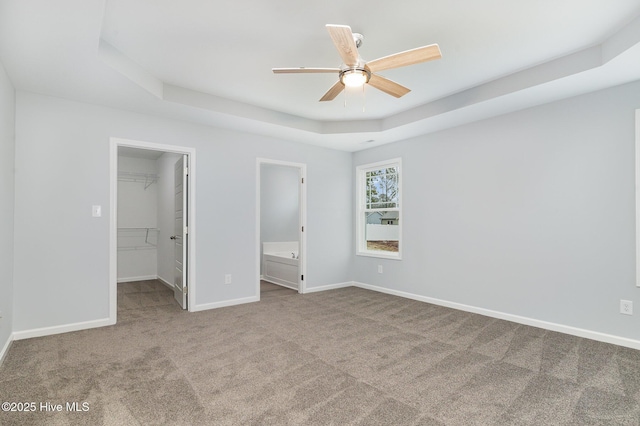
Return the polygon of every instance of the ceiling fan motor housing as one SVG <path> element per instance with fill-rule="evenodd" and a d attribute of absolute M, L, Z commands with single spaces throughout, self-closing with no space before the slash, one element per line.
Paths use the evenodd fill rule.
<path fill-rule="evenodd" d="M 370 80 L 371 76 L 371 72 L 364 67 L 358 65 L 358 66 L 343 68 L 339 73 L 339 79 L 342 84 L 349 87 L 359 87 L 366 83 Z"/>
<path fill-rule="evenodd" d="M 355 44 L 358 49 L 362 44 L 364 40 L 364 36 L 362 34 L 358 33 L 352 33 Z"/>

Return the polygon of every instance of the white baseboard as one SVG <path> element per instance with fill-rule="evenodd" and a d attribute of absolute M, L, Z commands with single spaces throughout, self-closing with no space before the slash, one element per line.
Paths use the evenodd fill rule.
<path fill-rule="evenodd" d="M 287 281 L 283 280 L 262 278 L 261 280 L 267 282 L 284 287 L 294 290 L 298 291 L 298 290 L 297 286 L 291 284 Z"/>
<path fill-rule="evenodd" d="M 576 336 L 598 341 L 617 345 L 634 349 L 640 349 L 640 341 L 627 338 L 575 327 L 530 318 L 472 306 L 419 295 L 358 282 L 353 282 L 353 286 L 406 298 L 473 313 L 526 325 Z"/>
<path fill-rule="evenodd" d="M 127 277 L 123 278 L 119 278 L 117 279 L 117 283 L 122 283 L 139 281 L 150 280 L 154 280 L 160 278 L 156 275 L 145 275 L 147 276 Z"/>
<path fill-rule="evenodd" d="M 310 293 L 330 290 L 335 289 L 350 287 L 355 285 L 354 282 L 342 282 L 344 283 L 339 283 L 321 286 L 308 287 L 305 289 L 305 293 Z"/>
<path fill-rule="evenodd" d="M 76 331 L 100 327 L 114 325 L 115 321 L 108 318 L 104 319 L 96 320 L 57 326 L 47 327 L 29 330 L 19 331 L 13 333 L 13 340 L 21 340 L 35 337 L 39 337 Z"/>
<path fill-rule="evenodd" d="M 119 278 L 116 283 L 123 283 L 140 281 L 151 280 L 156 280 L 156 279 L 160 281 L 169 288 L 173 290 L 174 289 L 174 285 L 163 278 L 157 275 L 150 275 L 146 276 L 131 277 L 123 278 Z"/>
<path fill-rule="evenodd" d="M 0 351 L 0 366 L 1 366 L 8 351 L 14 339 L 14 338 L 13 334 L 10 334 L 6 342 Z"/>
<path fill-rule="evenodd" d="M 238 305 L 247 303 L 258 302 L 260 297 L 256 296 L 252 296 L 250 297 L 237 299 L 198 305 L 194 306 L 194 307 L 188 310 L 191 312 L 195 312 L 213 309 L 225 307 Z"/>
<path fill-rule="evenodd" d="M 157 279 L 163 283 L 166 286 L 172 290 L 174 289 L 174 285 L 171 283 L 162 278 L 163 277 L 158 276 Z"/>
<path fill-rule="evenodd" d="M 268 276 L 264 276 L 261 280 L 274 284 L 286 287 L 291 289 L 298 290 L 296 283 L 275 277 Z"/>

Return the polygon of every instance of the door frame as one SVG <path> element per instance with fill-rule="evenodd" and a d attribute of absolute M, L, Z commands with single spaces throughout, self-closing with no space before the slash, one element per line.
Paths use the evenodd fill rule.
<path fill-rule="evenodd" d="M 118 147 L 127 147 L 166 152 L 187 155 L 189 159 L 188 190 L 188 210 L 187 215 L 189 226 L 187 247 L 188 257 L 187 273 L 188 279 L 188 312 L 195 312 L 196 288 L 196 218 L 195 212 L 196 198 L 196 153 L 195 148 L 154 143 L 150 142 L 111 137 L 109 149 L 110 198 L 109 219 L 109 319 L 114 325 L 117 320 L 117 196 L 118 184 L 117 180 L 118 172 Z"/>
<path fill-rule="evenodd" d="M 306 164 L 263 158 L 256 158 L 256 248 L 256 297 L 260 301 L 260 285 L 261 241 L 261 165 L 273 165 L 284 166 L 298 169 L 301 181 L 299 185 L 299 245 L 299 264 L 298 293 L 303 294 L 306 292 L 306 283 L 308 279 L 306 271 L 307 267 L 307 228 L 306 224 L 307 214 L 307 177 Z M 302 280 L 300 276 L 305 277 Z"/>
<path fill-rule="evenodd" d="M 634 145 L 635 153 L 635 212 L 635 226 L 636 236 L 635 247 L 636 251 L 635 266 L 635 283 L 636 287 L 640 287 L 640 109 L 635 109 L 635 141 Z"/>

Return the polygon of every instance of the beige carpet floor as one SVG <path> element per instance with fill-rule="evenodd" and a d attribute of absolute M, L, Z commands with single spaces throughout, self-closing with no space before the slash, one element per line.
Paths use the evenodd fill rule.
<path fill-rule="evenodd" d="M 120 287 L 118 325 L 14 342 L 0 370 L 0 401 L 64 404 L 70 402 L 87 403 L 88 412 L 0 412 L 0 425 L 15 425 L 361 425 L 640 425 L 640 352 L 606 344 L 356 288 L 348 288 L 302 295 L 290 290 L 264 285 L 261 302 L 195 313 L 180 311 L 169 290 L 156 282 L 143 282 Z"/>

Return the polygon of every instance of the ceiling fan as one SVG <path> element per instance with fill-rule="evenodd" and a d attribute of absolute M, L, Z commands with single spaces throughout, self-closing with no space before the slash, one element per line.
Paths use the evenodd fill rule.
<path fill-rule="evenodd" d="M 331 101 L 344 90 L 345 86 L 358 87 L 368 84 L 388 94 L 398 98 L 408 93 L 410 89 L 377 74 L 376 72 L 415 64 L 431 60 L 440 59 L 442 55 L 437 44 L 433 44 L 397 53 L 367 62 L 360 57 L 358 50 L 364 37 L 360 34 L 352 32 L 350 26 L 327 24 L 326 28 L 344 63 L 340 68 L 308 68 L 304 67 L 292 68 L 273 68 L 272 71 L 277 74 L 284 73 L 338 73 L 340 79 L 323 96 L 319 101 Z"/>

